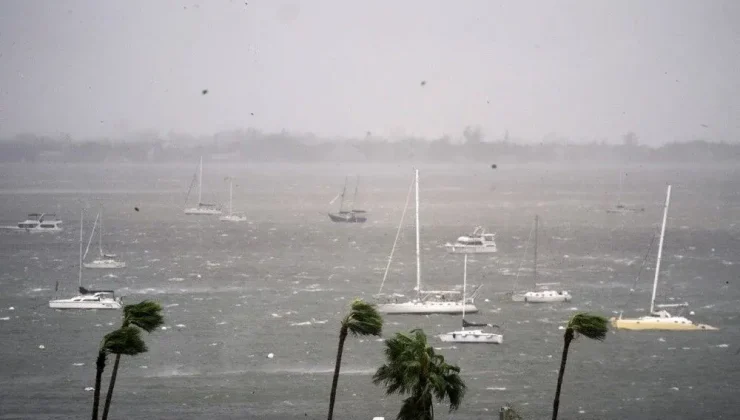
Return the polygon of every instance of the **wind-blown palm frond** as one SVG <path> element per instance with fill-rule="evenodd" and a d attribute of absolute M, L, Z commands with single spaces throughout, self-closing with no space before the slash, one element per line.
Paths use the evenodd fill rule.
<path fill-rule="evenodd" d="M 603 316 L 586 313 L 578 313 L 569 320 L 564 336 L 564 343 L 555 396 L 553 403 L 553 413 L 552 420 L 557 420 L 560 401 L 560 397 L 569 348 L 572 341 L 580 335 L 599 341 L 603 341 L 606 337 L 608 330 L 608 320 Z"/>
<path fill-rule="evenodd" d="M 106 335 L 104 339 L 104 348 L 108 353 L 133 356 L 148 351 L 145 343 L 141 337 L 141 331 L 137 328 L 132 327 L 122 327 Z"/>
<path fill-rule="evenodd" d="M 460 369 L 456 366 L 447 364 L 442 355 L 436 354 L 434 348 L 428 344 L 426 334 L 419 328 L 406 333 L 401 332 L 386 341 L 385 353 L 387 362 L 378 369 L 373 377 L 373 384 L 384 386 L 388 395 L 394 394 L 411 395 L 404 400 L 397 419 L 433 419 L 433 400 L 442 401 L 449 400 L 450 412 L 459 408 L 466 391 L 466 386 L 459 375 Z"/>
<path fill-rule="evenodd" d="M 161 313 L 162 307 L 159 303 L 146 300 L 139 303 L 127 305 L 124 308 L 124 325 L 132 324 L 140 328 L 145 331 L 150 333 L 158 328 L 164 323 L 164 319 Z"/>
<path fill-rule="evenodd" d="M 366 302 L 360 299 L 355 299 L 351 304 L 349 313 L 342 322 L 342 326 L 347 328 L 348 332 L 354 336 L 361 336 L 372 335 L 379 336 L 382 332 L 383 320 L 375 305 Z"/>
<path fill-rule="evenodd" d="M 608 320 L 604 317 L 597 315 L 593 315 L 586 313 L 579 313 L 572 317 L 568 324 L 568 328 L 571 328 L 576 334 L 581 335 L 594 340 L 602 341 L 606 338 L 608 330 Z"/>
<path fill-rule="evenodd" d="M 355 336 L 367 336 L 369 335 L 380 336 L 382 332 L 383 320 L 375 305 L 366 302 L 361 299 L 354 299 L 350 305 L 350 312 L 343 319 L 341 324 L 337 354 L 335 364 L 335 368 L 330 395 L 330 399 L 328 416 L 328 420 L 332 420 L 334 407 L 343 351 L 344 343 L 348 334 Z"/>

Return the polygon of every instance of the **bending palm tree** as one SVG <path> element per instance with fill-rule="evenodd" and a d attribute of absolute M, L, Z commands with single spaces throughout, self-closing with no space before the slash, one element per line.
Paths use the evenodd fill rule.
<path fill-rule="evenodd" d="M 379 368 L 373 377 L 373 384 L 383 384 L 388 395 L 396 393 L 401 395 L 410 394 L 403 402 L 396 420 L 433 420 L 434 416 L 433 407 L 433 398 L 440 402 L 449 399 L 450 412 L 459 408 L 467 388 L 459 375 L 460 370 L 458 366 L 446 364 L 442 355 L 435 354 L 434 348 L 427 343 L 427 335 L 420 329 L 415 329 L 408 333 L 398 333 L 392 338 L 386 340 L 386 347 L 385 351 L 387 362 Z"/>
<path fill-rule="evenodd" d="M 579 313 L 572 317 L 567 326 L 564 337 L 564 344 L 556 391 L 553 406 L 553 420 L 557 420 L 560 398 L 561 388 L 570 344 L 576 338 L 581 335 L 594 340 L 603 341 L 606 337 L 608 329 L 608 320 L 602 316 L 585 313 Z"/>
<path fill-rule="evenodd" d="M 132 329 L 138 333 L 142 330 L 150 333 L 163 324 L 164 319 L 161 313 L 162 308 L 159 303 L 145 300 L 137 304 L 125 305 L 123 313 L 123 321 L 121 329 Z M 116 355 L 116 357 L 109 385 L 102 416 L 102 420 L 107 420 L 118 370 L 121 356 L 122 354 L 129 355 L 135 355 L 130 353 L 111 351 L 109 352 Z M 145 346 L 142 352 L 146 351 Z"/>
<path fill-rule="evenodd" d="M 107 354 L 118 354 L 135 355 L 147 351 L 146 345 L 141 338 L 140 330 L 132 327 L 123 327 L 106 335 L 101 344 L 97 360 L 96 369 L 96 378 L 92 419 L 97 420 L 99 404 L 101 383 L 102 375 L 106 360 Z"/>
<path fill-rule="evenodd" d="M 328 420 L 332 420 L 336 394 L 341 364 L 344 342 L 349 332 L 354 336 L 365 336 L 369 335 L 380 336 L 382 331 L 383 320 L 375 306 L 360 299 L 355 299 L 350 306 L 350 311 L 341 322 L 338 348 L 330 397 Z"/>

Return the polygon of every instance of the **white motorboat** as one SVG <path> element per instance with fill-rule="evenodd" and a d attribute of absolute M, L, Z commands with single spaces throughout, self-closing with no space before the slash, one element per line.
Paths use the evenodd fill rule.
<path fill-rule="evenodd" d="M 80 226 L 79 255 L 79 263 L 78 286 L 79 295 L 65 299 L 53 299 L 49 301 L 49 307 L 55 309 L 122 309 L 122 299 L 116 297 L 114 291 L 110 290 L 88 290 L 82 287 L 82 277 L 83 255 L 82 251 L 83 243 L 83 216 L 81 213 Z M 58 290 L 58 281 L 56 290 Z"/>
<path fill-rule="evenodd" d="M 187 208 L 183 211 L 187 215 L 219 215 L 223 214 L 216 204 L 204 203 L 202 201 L 202 191 L 203 169 L 203 161 L 201 156 L 200 161 L 199 168 L 194 176 L 193 183 L 197 177 L 198 181 L 198 202 L 196 206 L 197 207 Z M 188 197 L 192 186 L 192 181 L 191 186 L 188 192 Z"/>
<path fill-rule="evenodd" d="M 93 261 L 83 264 L 85 268 L 94 269 L 117 269 L 126 267 L 126 263 L 123 261 L 119 261 L 116 254 L 108 253 L 104 252 L 102 243 L 103 233 L 103 224 L 101 214 L 103 213 L 99 213 L 96 219 L 96 223 L 98 219 L 100 220 L 99 233 L 99 257 Z M 91 240 L 94 233 L 96 224 L 94 224 L 93 227 L 93 231 L 91 234 Z M 87 251 L 83 256 L 83 260 L 87 253 Z"/>
<path fill-rule="evenodd" d="M 62 221 L 57 218 L 55 214 L 51 213 L 30 213 L 25 221 L 17 223 L 17 226 L 9 226 L 3 227 L 3 229 L 30 233 L 57 233 L 62 231 Z"/>
<path fill-rule="evenodd" d="M 420 241 L 419 202 L 419 180 L 418 169 L 416 169 L 413 186 L 415 187 L 416 215 L 415 221 L 416 227 L 416 298 L 400 302 L 396 296 L 389 299 L 383 299 L 382 289 L 387 277 L 392 259 L 400 233 L 408 203 L 408 199 L 401 218 L 395 241 L 393 245 L 378 297 L 378 309 L 381 313 L 392 314 L 458 314 L 463 312 L 472 313 L 479 311 L 474 303 L 475 292 L 471 297 L 467 297 L 458 291 L 426 291 L 422 290 L 421 273 Z"/>
<path fill-rule="evenodd" d="M 493 325 L 484 323 L 470 323 L 465 320 L 465 307 L 463 307 L 462 318 L 462 330 L 454 331 L 447 333 L 439 334 L 438 336 L 442 342 L 471 343 L 500 344 L 503 342 L 503 335 L 490 332 L 485 332 L 480 329 L 470 329 L 466 330 L 466 327 L 493 327 Z M 467 278 L 467 253 L 464 258 L 463 291 L 464 296 L 466 292 Z"/>
<path fill-rule="evenodd" d="M 487 253 L 497 253 L 497 248 L 495 240 L 495 234 L 486 232 L 485 228 L 479 226 L 475 228 L 472 234 L 460 236 L 455 243 L 449 243 L 445 244 L 445 248 L 451 253 L 464 253 L 468 254 Z"/>
<path fill-rule="evenodd" d="M 534 225 L 534 252 L 533 275 L 534 290 L 523 292 L 515 292 L 512 296 L 512 301 L 532 303 L 547 303 L 570 302 L 572 298 L 571 294 L 567 291 L 563 290 L 558 291 L 546 289 L 550 286 L 559 284 L 557 283 L 537 283 L 537 268 L 538 234 L 538 216 L 535 216 Z M 516 275 L 518 277 L 519 270 Z"/>
<path fill-rule="evenodd" d="M 230 183 L 229 194 L 229 209 L 228 214 L 219 218 L 220 221 L 235 222 L 242 222 L 247 220 L 246 216 L 240 213 L 233 213 L 233 179 L 229 178 Z"/>
<path fill-rule="evenodd" d="M 675 316 L 670 314 L 665 308 L 681 307 L 687 307 L 689 303 L 669 304 L 655 304 L 660 268 L 668 210 L 670 202 L 671 188 L 669 184 L 667 191 L 663 217 L 658 251 L 655 270 L 649 314 L 645 316 L 634 318 L 623 318 L 621 312 L 619 316 L 611 318 L 611 322 L 614 327 L 618 329 L 635 330 L 666 330 L 685 331 L 718 330 L 714 327 L 709 325 L 694 322 L 682 316 Z M 662 310 L 656 310 L 657 307 Z"/>

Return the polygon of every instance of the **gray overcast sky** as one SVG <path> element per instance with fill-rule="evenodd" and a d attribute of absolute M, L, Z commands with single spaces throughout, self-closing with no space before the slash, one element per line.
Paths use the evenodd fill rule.
<path fill-rule="evenodd" d="M 250 0 L 153 1 L 149 0 L 105 1 L 3 0 L 0 4 L 0 136 L 26 131 L 45 134 L 68 133 L 74 137 L 115 136 L 141 129 L 207 134 L 222 130 L 251 127 L 269 131 L 287 130 L 333 136 L 363 136 L 367 130 L 383 136 L 417 135 L 433 137 L 448 133 L 458 137 L 465 126 L 479 124 L 490 140 L 508 129 L 512 136 L 538 140 L 551 131 L 570 138 L 607 138 L 616 142 L 625 131 L 636 130 L 642 142 L 654 144 L 698 137 L 736 142 L 740 133 L 740 0 L 525 1 L 341 0 L 290 1 Z"/>

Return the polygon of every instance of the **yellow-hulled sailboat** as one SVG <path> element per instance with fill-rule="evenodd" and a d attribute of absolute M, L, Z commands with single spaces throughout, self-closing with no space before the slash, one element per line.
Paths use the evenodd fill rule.
<path fill-rule="evenodd" d="M 652 293 L 649 315 L 637 318 L 622 318 L 622 313 L 618 318 L 614 317 L 610 320 L 614 328 L 630 330 L 666 330 L 685 331 L 708 330 L 717 330 L 717 328 L 708 325 L 696 323 L 682 316 L 672 316 L 665 308 L 684 306 L 688 306 L 688 303 L 661 305 L 656 305 L 655 301 L 660 270 L 660 266 L 669 204 L 670 202 L 671 188 L 670 184 L 667 188 L 667 194 L 665 203 L 657 258 Z"/>

